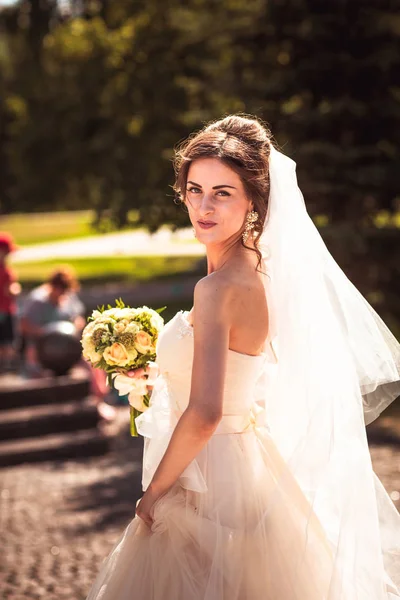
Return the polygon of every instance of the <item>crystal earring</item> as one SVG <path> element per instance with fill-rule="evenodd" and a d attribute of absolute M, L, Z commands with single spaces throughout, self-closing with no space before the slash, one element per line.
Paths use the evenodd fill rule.
<path fill-rule="evenodd" d="M 255 211 L 250 211 L 247 215 L 246 217 L 245 228 L 242 235 L 243 242 L 246 242 L 251 231 L 254 227 L 254 223 L 257 221 L 258 217 L 258 213 Z"/>

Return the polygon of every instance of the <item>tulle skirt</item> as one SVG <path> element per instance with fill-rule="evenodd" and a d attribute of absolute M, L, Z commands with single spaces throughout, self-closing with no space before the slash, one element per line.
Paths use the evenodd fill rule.
<path fill-rule="evenodd" d="M 209 488 L 204 494 L 185 489 L 180 481 L 154 504 L 154 520 L 151 530 L 138 516 L 133 518 L 102 565 L 86 600 L 374 600 L 378 598 L 397 599 L 396 588 L 389 581 L 386 587 L 381 564 L 376 564 L 373 573 L 366 569 L 361 580 L 355 566 L 339 562 L 334 552 L 338 531 L 329 539 L 329 523 L 323 526 L 277 450 L 268 430 L 264 428 L 235 434 L 214 435 L 196 459 Z M 374 593 L 378 584 L 381 595 Z"/>

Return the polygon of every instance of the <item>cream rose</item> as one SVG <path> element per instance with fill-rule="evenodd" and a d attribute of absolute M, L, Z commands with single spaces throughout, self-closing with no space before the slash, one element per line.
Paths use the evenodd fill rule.
<path fill-rule="evenodd" d="M 130 322 L 126 327 L 125 332 L 135 334 L 140 331 L 140 327 L 138 323 L 134 322 Z"/>
<path fill-rule="evenodd" d="M 116 342 L 109 346 L 105 349 L 103 355 L 104 360 L 111 366 L 118 366 L 122 367 L 126 366 L 131 362 L 131 358 L 125 346 L 117 342 Z"/>
<path fill-rule="evenodd" d="M 122 320 L 117 322 L 113 327 L 114 333 L 119 334 L 123 333 L 126 330 L 128 323 L 125 319 Z"/>
<path fill-rule="evenodd" d="M 140 353 L 144 354 L 153 352 L 152 337 L 145 331 L 141 330 L 136 334 L 135 339 L 135 347 Z"/>

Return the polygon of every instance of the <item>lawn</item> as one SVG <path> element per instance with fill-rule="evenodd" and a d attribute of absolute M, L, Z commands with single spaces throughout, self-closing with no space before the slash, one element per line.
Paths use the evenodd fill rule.
<path fill-rule="evenodd" d="M 85 211 L 65 211 L 50 213 L 38 213 L 6 215 L 1 217 L 0 229 L 8 232 L 12 234 L 17 244 L 22 245 L 27 245 L 85 237 L 93 235 L 98 235 L 100 233 L 91 225 L 94 215 L 93 211 L 87 210 Z M 135 214 L 133 210 L 129 217 L 130 221 L 134 221 Z M 112 229 L 110 223 L 108 230 Z"/>
<path fill-rule="evenodd" d="M 20 282 L 29 288 L 43 282 L 54 269 L 62 264 L 67 264 L 73 267 L 82 284 L 93 284 L 107 282 L 144 282 L 155 278 L 159 279 L 181 274 L 198 273 L 204 270 L 201 257 L 193 256 L 148 256 L 123 257 L 114 258 L 94 257 L 78 259 L 68 259 L 68 261 L 56 260 L 49 260 L 37 262 L 21 263 L 16 263 L 13 267 L 17 274 Z"/>

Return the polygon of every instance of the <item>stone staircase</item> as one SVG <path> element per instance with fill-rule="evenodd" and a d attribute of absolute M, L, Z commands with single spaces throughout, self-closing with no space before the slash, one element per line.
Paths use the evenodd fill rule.
<path fill-rule="evenodd" d="M 90 386 L 87 374 L 79 371 L 62 377 L 47 377 L 35 380 L 25 380 L 17 377 L 0 379 L 0 467 L 4 467 L 29 462 L 59 459 L 73 459 L 106 453 L 109 448 L 109 437 L 101 426 L 95 400 L 89 393 Z"/>

